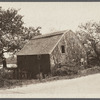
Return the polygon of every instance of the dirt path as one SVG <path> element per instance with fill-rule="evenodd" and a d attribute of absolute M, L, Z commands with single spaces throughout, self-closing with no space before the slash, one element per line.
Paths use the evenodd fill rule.
<path fill-rule="evenodd" d="M 60 98 L 65 97 L 91 97 L 89 98 L 94 97 L 100 97 L 100 74 L 93 74 L 95 75 L 91 75 L 79 78 L 68 80 L 61 80 L 50 82 L 36 84 L 32 84 L 27 86 L 19 87 L 14 89 L 0 90 L 0 97 L 25 97 L 23 98 L 28 97 L 39 97 L 37 98 L 53 97 L 53 98 L 56 97 Z"/>

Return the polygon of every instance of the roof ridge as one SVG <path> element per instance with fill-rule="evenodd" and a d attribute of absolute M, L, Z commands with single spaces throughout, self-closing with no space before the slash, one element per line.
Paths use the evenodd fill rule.
<path fill-rule="evenodd" d="M 31 39 L 33 40 L 38 39 L 45 38 L 58 35 L 59 35 L 63 34 L 67 31 L 69 30 L 65 30 L 63 31 L 58 31 L 46 34 L 36 36 Z"/>
<path fill-rule="evenodd" d="M 60 34 L 56 34 L 47 36 L 41 36 L 33 38 L 32 40 L 45 38 L 49 38 L 50 37 L 60 35 L 65 33 L 58 33 Z"/>

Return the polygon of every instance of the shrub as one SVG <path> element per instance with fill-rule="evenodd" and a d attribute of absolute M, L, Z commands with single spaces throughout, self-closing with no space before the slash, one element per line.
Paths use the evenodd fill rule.
<path fill-rule="evenodd" d="M 100 67 L 99 66 L 96 66 L 82 70 L 79 70 L 78 74 L 79 73 L 81 75 L 87 75 L 96 73 L 100 73 Z"/>
<path fill-rule="evenodd" d="M 9 79 L 13 78 L 13 71 L 5 69 L 6 68 L 2 68 L 1 70 L 0 68 L 0 76 L 4 79 Z"/>
<path fill-rule="evenodd" d="M 75 67 L 62 66 L 60 67 L 54 67 L 52 71 L 52 75 L 55 76 L 61 76 L 70 75 L 77 74 L 78 73 L 78 69 Z"/>
<path fill-rule="evenodd" d="M 9 80 L 13 78 L 13 71 L 10 71 L 4 68 L 1 69 L 0 70 L 0 88 L 7 87 L 8 88 L 12 86 L 13 85 L 12 81 Z"/>

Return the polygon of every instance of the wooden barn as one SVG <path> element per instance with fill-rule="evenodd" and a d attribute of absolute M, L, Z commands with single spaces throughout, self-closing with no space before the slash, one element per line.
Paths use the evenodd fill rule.
<path fill-rule="evenodd" d="M 15 73 L 17 76 L 18 77 L 22 77 L 33 78 L 37 75 L 41 73 L 43 74 L 41 75 L 47 75 L 53 72 L 52 71 L 52 70 L 55 66 L 68 64 L 77 64 L 75 63 L 81 64 L 81 59 L 83 59 L 85 63 L 86 61 L 86 52 L 84 48 L 80 42 L 75 34 L 75 33 L 70 30 L 65 30 L 67 31 L 63 31 L 55 32 L 50 34 L 40 35 L 35 37 L 28 42 L 17 55 L 17 66 L 18 64 L 17 75 L 15 71 Z"/>

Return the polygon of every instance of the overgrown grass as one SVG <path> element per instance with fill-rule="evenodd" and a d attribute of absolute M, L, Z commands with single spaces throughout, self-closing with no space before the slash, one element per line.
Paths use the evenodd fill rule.
<path fill-rule="evenodd" d="M 57 76 L 47 77 L 44 79 L 38 80 L 40 79 L 33 79 L 29 80 L 23 79 L 19 80 L 9 79 L 1 79 L 0 82 L 0 87 L 3 89 L 11 88 L 20 87 L 31 84 L 35 84 L 39 83 L 48 82 L 56 80 L 69 79 L 77 78 L 82 76 L 86 76 L 92 74 L 100 73 L 100 67 L 98 66 L 94 66 L 96 67 L 88 68 L 83 70 L 79 70 L 77 74 L 68 75 L 64 76 Z"/>

